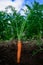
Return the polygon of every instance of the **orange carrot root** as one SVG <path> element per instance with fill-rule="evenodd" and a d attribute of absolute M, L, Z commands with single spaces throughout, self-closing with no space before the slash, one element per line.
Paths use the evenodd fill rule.
<path fill-rule="evenodd" d="M 17 48 L 17 63 L 20 63 L 21 51 L 22 45 L 21 41 L 18 41 Z"/>

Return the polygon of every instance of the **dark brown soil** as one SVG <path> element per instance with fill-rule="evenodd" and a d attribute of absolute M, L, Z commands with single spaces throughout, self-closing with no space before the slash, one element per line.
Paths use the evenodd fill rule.
<path fill-rule="evenodd" d="M 35 45 L 31 45 L 31 42 L 26 43 L 22 43 L 22 47 L 21 60 L 20 64 L 17 64 L 16 61 L 16 57 L 17 49 L 17 45 L 15 41 L 12 42 L 12 41 L 8 43 L 2 42 L 4 43 L 0 42 L 0 65 L 17 65 L 15 64 L 20 65 L 43 65 L 43 50 L 38 51 L 40 52 L 38 52 L 34 55 L 33 56 L 33 51 L 38 50 L 40 50 L 38 49 L 40 48 L 34 44 Z M 41 46 L 39 46 L 43 49 L 43 46 L 43 45 Z"/>

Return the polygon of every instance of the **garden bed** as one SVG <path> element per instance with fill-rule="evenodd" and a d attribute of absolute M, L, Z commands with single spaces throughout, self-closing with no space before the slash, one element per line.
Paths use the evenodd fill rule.
<path fill-rule="evenodd" d="M 41 47 L 41 50 L 39 50 L 40 48 L 34 43 L 36 43 L 35 39 L 34 41 L 27 41 L 22 43 L 22 47 L 21 60 L 20 65 L 22 64 L 23 65 L 43 65 L 43 45 L 39 46 Z M 0 42 L 0 65 L 17 65 L 15 64 L 19 65 L 16 63 L 16 59 L 17 47 L 16 41 L 12 40 L 14 41 L 6 42 Z M 36 52 L 37 51 L 39 52 Z"/>

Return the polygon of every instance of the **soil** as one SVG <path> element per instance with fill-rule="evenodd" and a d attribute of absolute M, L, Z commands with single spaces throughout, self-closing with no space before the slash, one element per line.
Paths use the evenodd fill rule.
<path fill-rule="evenodd" d="M 41 50 L 35 54 L 33 55 L 33 51 L 35 51 L 34 53 L 37 51 L 35 50 L 39 50 L 39 47 L 36 45 L 35 44 L 36 41 L 32 42 L 34 41 L 29 42 L 31 41 L 24 42 L 22 43 L 22 47 L 21 60 L 20 64 L 17 64 L 16 60 L 17 48 L 17 41 L 13 40 L 14 41 L 6 42 L 0 42 L 0 65 L 17 65 L 15 64 L 20 65 L 43 65 L 43 50 Z M 39 46 L 43 49 L 43 45 Z"/>

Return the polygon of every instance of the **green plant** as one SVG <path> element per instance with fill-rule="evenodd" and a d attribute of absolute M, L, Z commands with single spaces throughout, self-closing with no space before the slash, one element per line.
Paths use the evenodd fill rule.
<path fill-rule="evenodd" d="M 42 20 L 43 22 L 43 11 L 42 13 L 43 9 L 43 5 L 40 5 L 38 2 L 34 1 L 34 5 L 33 3 L 31 8 L 29 5 L 26 5 L 26 6 L 28 9 L 27 13 L 28 11 L 27 18 L 27 28 L 28 32 L 27 30 L 26 33 L 27 38 L 33 39 L 31 38 L 35 39 L 36 38 L 37 39 L 42 37 L 42 33 L 41 33 L 43 28 L 42 27 L 43 25 L 40 23 L 43 23 Z"/>
<path fill-rule="evenodd" d="M 3 39 L 1 40 L 6 40 L 10 39 L 12 35 L 11 31 L 11 27 L 9 21 L 9 16 L 6 12 L 2 11 L 0 11 L 0 40 Z"/>

